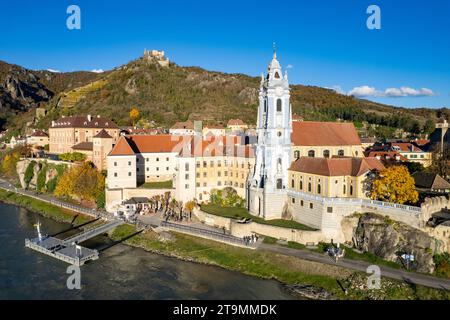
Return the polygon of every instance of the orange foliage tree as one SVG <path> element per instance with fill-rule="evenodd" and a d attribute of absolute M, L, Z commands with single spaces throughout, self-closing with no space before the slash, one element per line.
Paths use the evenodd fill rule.
<path fill-rule="evenodd" d="M 378 177 L 374 179 L 372 186 L 371 195 L 372 199 L 384 201 L 401 204 L 408 203 L 414 204 L 418 202 L 418 194 L 415 188 L 415 183 L 414 179 L 410 174 L 408 170 L 405 166 L 392 166 L 381 171 Z"/>
<path fill-rule="evenodd" d="M 140 114 L 139 110 L 135 107 L 132 107 L 129 113 L 130 119 L 132 120 L 133 126 L 134 126 L 139 119 L 140 118 Z"/>

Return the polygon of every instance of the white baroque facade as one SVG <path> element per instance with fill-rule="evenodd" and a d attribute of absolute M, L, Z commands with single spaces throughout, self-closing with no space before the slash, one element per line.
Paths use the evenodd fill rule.
<path fill-rule="evenodd" d="M 287 73 L 283 76 L 281 67 L 275 53 L 270 63 L 266 77 L 262 75 L 259 96 L 259 103 L 257 123 L 257 129 L 258 141 L 256 145 L 256 162 L 253 175 L 248 181 L 247 204 L 249 211 L 253 214 L 268 219 L 281 218 L 284 210 L 287 198 L 288 170 L 291 163 L 291 144 L 292 122 L 289 85 Z"/>

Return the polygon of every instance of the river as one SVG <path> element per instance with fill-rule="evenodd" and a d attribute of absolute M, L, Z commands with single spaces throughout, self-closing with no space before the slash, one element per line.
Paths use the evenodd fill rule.
<path fill-rule="evenodd" d="M 119 244 L 102 251 L 99 260 L 93 261 L 81 267 L 81 290 L 69 290 L 65 284 L 70 274 L 66 274 L 67 264 L 24 247 L 24 239 L 36 237 L 36 229 L 32 226 L 40 220 L 44 233 L 51 234 L 67 229 L 69 225 L 51 220 L 19 207 L 0 203 L 0 299 L 232 299 L 293 299 L 278 282 L 260 279 L 215 267 L 186 262 L 150 253 L 141 249 Z M 106 247 L 112 241 L 104 236 L 99 236 L 83 243 L 86 247 L 98 249 Z"/>

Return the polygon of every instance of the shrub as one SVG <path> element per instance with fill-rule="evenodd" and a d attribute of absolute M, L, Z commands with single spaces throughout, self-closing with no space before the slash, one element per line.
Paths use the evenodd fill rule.
<path fill-rule="evenodd" d="M 47 164 L 43 164 L 43 165 L 38 175 L 37 179 L 37 183 L 36 190 L 39 192 L 43 192 L 46 186 L 45 182 L 46 182 Z"/>
<path fill-rule="evenodd" d="M 450 254 L 447 252 L 445 252 L 441 254 L 436 254 L 433 256 L 433 260 L 435 264 L 435 271 L 436 275 L 448 278 L 450 278 Z"/>
<path fill-rule="evenodd" d="M 28 165 L 25 172 L 24 177 L 24 181 L 27 187 L 28 187 L 29 183 L 30 183 L 34 176 L 34 168 L 36 164 L 36 162 L 35 161 L 31 161 Z"/>
<path fill-rule="evenodd" d="M 86 160 L 86 155 L 82 153 L 78 152 L 74 152 L 70 153 L 66 153 L 59 155 L 59 159 L 60 159 L 63 161 L 77 162 L 81 162 Z"/>

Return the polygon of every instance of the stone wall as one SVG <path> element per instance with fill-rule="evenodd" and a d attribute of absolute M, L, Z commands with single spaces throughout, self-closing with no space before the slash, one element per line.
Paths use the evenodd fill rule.
<path fill-rule="evenodd" d="M 421 206 L 421 212 L 422 216 L 421 219 L 426 222 L 427 221 L 431 218 L 432 214 L 440 212 L 443 209 L 450 209 L 450 198 L 448 198 L 444 196 L 439 196 L 441 197 L 426 198 L 424 202 Z"/>
<path fill-rule="evenodd" d="M 254 233 L 287 241 L 292 241 L 304 244 L 316 244 L 322 241 L 330 242 L 332 238 L 328 237 L 320 231 L 309 231 L 279 227 L 252 222 L 243 224 L 244 223 L 239 223 L 234 219 L 227 218 L 206 213 L 197 209 L 193 213 L 199 220 L 199 221 L 207 225 L 216 227 L 220 229 L 224 228 L 234 236 L 239 237 L 248 236 Z"/>

